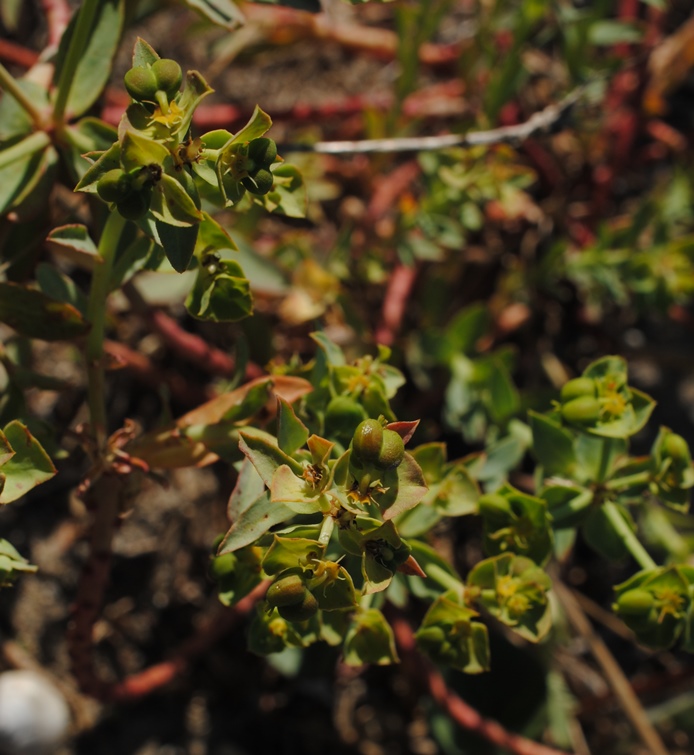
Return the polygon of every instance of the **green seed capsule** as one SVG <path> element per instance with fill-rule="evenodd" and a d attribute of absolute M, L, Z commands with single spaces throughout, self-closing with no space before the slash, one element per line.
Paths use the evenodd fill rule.
<path fill-rule="evenodd" d="M 117 202 L 116 206 L 119 213 L 126 219 L 135 221 L 141 219 L 147 212 L 149 208 L 151 199 L 151 191 L 140 191 L 129 194 L 124 200 Z"/>
<path fill-rule="evenodd" d="M 377 466 L 384 470 L 396 468 L 402 462 L 405 452 L 404 442 L 401 436 L 396 432 L 387 428 L 383 430 L 383 438 L 381 447 L 377 461 Z"/>
<path fill-rule="evenodd" d="M 583 396 L 573 399 L 561 406 L 561 415 L 565 422 L 572 424 L 583 426 L 589 426 L 595 424 L 600 417 L 601 411 L 601 407 L 599 402 L 596 398 L 589 396 Z"/>
<path fill-rule="evenodd" d="M 114 169 L 104 174 L 99 180 L 96 187 L 99 197 L 105 201 L 111 203 L 124 201 L 132 191 L 132 187 L 130 177 L 120 169 Z"/>
<path fill-rule="evenodd" d="M 306 590 L 301 602 L 296 604 L 278 607 L 279 614 L 288 621 L 295 622 L 303 622 L 313 617 L 318 611 L 318 601 L 310 591 Z"/>
<path fill-rule="evenodd" d="M 277 154 L 277 148 L 275 142 L 271 139 L 264 137 L 253 139 L 249 144 L 248 149 L 248 156 L 258 164 L 267 167 L 275 161 Z"/>
<path fill-rule="evenodd" d="M 585 377 L 579 377 L 568 381 L 561 389 L 560 398 L 562 403 L 566 403 L 573 399 L 583 396 L 595 397 L 597 393 L 597 387 L 596 383 L 593 379 Z"/>
<path fill-rule="evenodd" d="M 375 419 L 366 419 L 360 423 L 354 433 L 352 442 L 353 452 L 355 456 L 360 461 L 371 464 L 376 464 L 380 455 L 384 432 L 383 427 L 379 421 Z"/>
<path fill-rule="evenodd" d="M 281 578 L 272 583 L 268 589 L 266 596 L 267 603 L 272 607 L 283 607 L 302 603 L 308 591 L 303 581 L 298 574 L 292 574 Z"/>
<path fill-rule="evenodd" d="M 429 626 L 420 629 L 417 631 L 415 636 L 417 643 L 426 649 L 432 649 L 440 647 L 446 639 L 446 635 L 443 629 L 439 626 Z"/>
<path fill-rule="evenodd" d="M 273 185 L 274 179 L 269 170 L 261 169 L 256 172 L 254 176 L 249 176 L 242 179 L 241 182 L 246 189 L 253 194 L 261 196 L 268 193 L 271 189 Z"/>
<path fill-rule="evenodd" d="M 228 553 L 215 557 L 212 561 L 209 568 L 210 574 L 215 581 L 219 581 L 233 574 L 236 568 L 238 558 L 232 553 Z"/>
<path fill-rule="evenodd" d="M 124 77 L 124 82 L 126 89 L 132 98 L 137 101 L 154 101 L 156 92 L 160 88 L 155 75 L 151 69 L 140 66 L 136 66 L 127 71 Z"/>
<path fill-rule="evenodd" d="M 662 447 L 664 455 L 672 459 L 677 465 L 686 466 L 691 463 L 691 457 L 688 445 L 683 437 L 674 433 L 670 433 L 664 439 Z"/>
<path fill-rule="evenodd" d="M 653 607 L 655 600 L 653 595 L 645 590 L 637 588 L 626 592 L 619 597 L 616 604 L 618 612 L 623 615 L 644 617 L 648 615 Z"/>
<path fill-rule="evenodd" d="M 179 64 L 175 61 L 171 59 L 159 59 L 152 64 L 151 70 L 157 82 L 157 88 L 163 90 L 169 98 L 177 93 L 180 87 L 182 80 L 182 70 Z"/>

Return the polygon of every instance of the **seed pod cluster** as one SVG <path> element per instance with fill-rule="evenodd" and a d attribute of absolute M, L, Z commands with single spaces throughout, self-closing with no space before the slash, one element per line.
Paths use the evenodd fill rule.
<path fill-rule="evenodd" d="M 268 193 L 272 188 L 274 179 L 269 167 L 274 163 L 277 156 L 277 148 L 274 141 L 266 137 L 260 137 L 251 141 L 248 146 L 248 158 L 247 167 L 248 175 L 241 180 L 241 184 L 251 193 L 260 196 Z"/>
<path fill-rule="evenodd" d="M 318 602 L 314 595 L 310 592 L 299 574 L 290 574 L 285 576 L 280 576 L 269 587 L 266 596 L 267 604 L 272 608 L 276 608 L 281 616 L 288 621 L 297 622 L 307 621 L 318 612 Z"/>
<path fill-rule="evenodd" d="M 598 392 L 596 381 L 587 377 L 578 377 L 567 382 L 562 388 L 560 394 L 561 405 L 560 412 L 563 420 L 568 424 L 583 427 L 588 427 L 593 425 L 600 419 L 602 407 L 597 396 Z"/>
<path fill-rule="evenodd" d="M 147 184 L 138 188 L 132 175 L 126 173 L 120 169 L 113 169 L 102 176 L 97 183 L 96 189 L 100 198 L 109 203 L 115 203 L 118 212 L 125 218 L 133 221 L 142 218 L 148 211 L 151 200 L 151 185 Z"/>
<path fill-rule="evenodd" d="M 405 453 L 404 442 L 402 438 L 398 433 L 383 426 L 379 420 L 371 419 L 366 419 L 357 426 L 352 439 L 352 450 L 355 461 L 363 465 L 372 466 L 384 471 L 395 468 L 402 462 Z"/>
<path fill-rule="evenodd" d="M 180 66 L 176 61 L 169 59 L 159 59 L 150 66 L 135 66 L 126 72 L 124 79 L 126 89 L 132 98 L 139 102 L 157 102 L 157 91 L 162 91 L 169 100 L 178 92 L 182 81 L 182 71 Z"/>

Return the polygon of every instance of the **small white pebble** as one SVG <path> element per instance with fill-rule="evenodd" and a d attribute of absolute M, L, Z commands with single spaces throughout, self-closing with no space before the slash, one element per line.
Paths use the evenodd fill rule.
<path fill-rule="evenodd" d="M 61 692 L 42 675 L 31 671 L 18 670 L 0 673 L 0 755 L 49 755 L 54 752 L 65 736 L 69 725 L 70 715 L 68 706 Z"/>

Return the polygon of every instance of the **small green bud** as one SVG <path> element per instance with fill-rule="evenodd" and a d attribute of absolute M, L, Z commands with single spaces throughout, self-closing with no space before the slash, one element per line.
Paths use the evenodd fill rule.
<path fill-rule="evenodd" d="M 175 61 L 171 59 L 159 59 L 152 64 L 151 71 L 156 80 L 157 88 L 162 90 L 170 97 L 174 96 L 179 90 L 182 80 L 182 70 L 179 64 Z"/>
<path fill-rule="evenodd" d="M 589 396 L 582 396 L 573 399 L 561 406 L 561 415 L 565 422 L 572 424 L 583 426 L 589 426 L 595 424 L 600 417 L 601 411 L 601 407 L 599 402 L 596 398 Z"/>
<path fill-rule="evenodd" d="M 266 596 L 267 603 L 272 607 L 282 607 L 301 604 L 305 597 L 305 593 L 308 592 L 304 582 L 298 574 L 292 574 L 281 578 L 273 582 L 268 589 Z"/>
<path fill-rule="evenodd" d="M 277 148 L 275 142 L 271 139 L 265 137 L 261 137 L 252 140 L 249 144 L 248 149 L 248 156 L 255 162 L 263 167 L 267 167 L 273 163 L 277 156 Z"/>
<path fill-rule="evenodd" d="M 116 203 L 117 210 L 126 219 L 135 221 L 141 219 L 147 212 L 150 205 L 151 195 L 151 191 L 141 191 L 137 192 L 133 192 L 124 199 Z"/>
<path fill-rule="evenodd" d="M 663 442 L 662 448 L 664 455 L 670 458 L 677 464 L 683 466 L 688 466 L 691 462 L 691 457 L 688 445 L 683 437 L 674 433 L 669 433 L 665 438 Z"/>
<path fill-rule="evenodd" d="M 155 75 L 151 69 L 141 66 L 135 66 L 126 72 L 124 78 L 124 82 L 126 89 L 132 98 L 137 101 L 155 101 L 156 91 L 160 88 Z"/>
<path fill-rule="evenodd" d="M 653 595 L 644 589 L 635 588 L 624 593 L 617 600 L 616 607 L 619 613 L 625 616 L 646 617 L 654 606 L 655 600 Z"/>
<path fill-rule="evenodd" d="M 271 189 L 274 182 L 274 178 L 268 169 L 261 169 L 256 172 L 254 176 L 248 176 L 240 180 L 242 184 L 250 193 L 261 196 L 268 193 Z"/>
<path fill-rule="evenodd" d="M 129 176 L 120 169 L 114 169 L 104 174 L 99 180 L 96 187 L 99 197 L 105 201 L 110 203 L 123 201 L 131 192 L 132 188 Z"/>
<path fill-rule="evenodd" d="M 313 617 L 318 611 L 318 602 L 314 595 L 306 589 L 303 598 L 299 603 L 288 605 L 278 607 L 279 614 L 287 621 L 296 622 L 303 622 Z"/>
<path fill-rule="evenodd" d="M 597 384 L 593 379 L 585 377 L 579 377 L 568 381 L 561 389 L 560 398 L 562 403 L 566 403 L 573 399 L 583 396 L 595 397 L 597 393 Z"/>
<path fill-rule="evenodd" d="M 437 649 L 446 641 L 446 634 L 441 626 L 429 626 L 421 628 L 416 632 L 415 637 L 418 644 L 423 648 L 428 650 Z"/>
<path fill-rule="evenodd" d="M 358 460 L 367 463 L 376 464 L 380 455 L 383 438 L 383 427 L 379 421 L 375 419 L 366 419 L 360 423 L 354 433 L 352 443 L 353 453 Z"/>
<path fill-rule="evenodd" d="M 383 436 L 381 448 L 376 464 L 380 468 L 385 470 L 397 467 L 403 460 L 405 452 L 404 442 L 401 436 L 396 432 L 387 428 L 383 430 Z"/>
<path fill-rule="evenodd" d="M 209 569 L 211 577 L 216 581 L 220 581 L 234 573 L 238 560 L 234 553 L 227 553 L 216 557 L 212 560 Z"/>

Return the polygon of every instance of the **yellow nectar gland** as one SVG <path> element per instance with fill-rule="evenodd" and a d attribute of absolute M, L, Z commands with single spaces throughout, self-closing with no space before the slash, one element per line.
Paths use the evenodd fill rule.
<path fill-rule="evenodd" d="M 666 587 L 653 593 L 660 604 L 659 609 L 658 623 L 662 623 L 667 615 L 672 615 L 674 619 L 681 618 L 684 601 L 684 597 L 676 592 L 672 588 Z"/>

